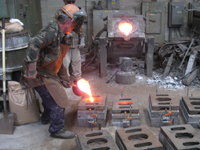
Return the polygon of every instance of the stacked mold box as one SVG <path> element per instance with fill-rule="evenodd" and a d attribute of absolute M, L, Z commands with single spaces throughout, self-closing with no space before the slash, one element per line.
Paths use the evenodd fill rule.
<path fill-rule="evenodd" d="M 135 126 L 139 126 L 140 124 L 140 120 L 139 109 L 136 96 L 132 98 L 120 98 L 113 101 L 112 110 L 112 126 L 124 127 Z"/>
<path fill-rule="evenodd" d="M 175 125 L 179 124 L 179 103 L 177 99 L 173 98 L 167 94 L 161 94 L 156 93 L 158 94 L 151 94 L 149 95 L 148 106 L 148 115 L 150 120 L 151 126 L 156 127 L 165 126 L 174 124 Z"/>
<path fill-rule="evenodd" d="M 146 149 L 155 150 L 164 150 L 163 146 L 162 145 L 154 136 L 146 126 L 140 126 L 136 127 L 132 127 L 123 129 L 118 129 L 116 132 L 115 139 L 118 146 L 120 150 L 142 150 Z"/>
<path fill-rule="evenodd" d="M 76 141 L 78 150 L 119 150 L 119 149 L 114 141 L 114 140 L 111 135 L 110 135 L 108 131 L 99 130 L 99 131 L 84 132 L 78 133 L 76 137 Z"/>
<path fill-rule="evenodd" d="M 182 97 L 182 99 L 180 101 L 180 111 L 182 115 L 183 119 L 185 123 L 190 124 L 194 127 L 196 128 L 199 127 L 200 117 L 200 98 L 194 97 Z"/>
<path fill-rule="evenodd" d="M 190 124 L 187 124 L 183 125 L 178 125 L 161 127 L 160 129 L 159 136 L 159 141 L 162 143 L 166 150 L 199 150 L 200 148 L 200 135 Z"/>
<path fill-rule="evenodd" d="M 91 124 L 89 122 L 96 121 L 96 123 L 94 122 L 94 124 L 100 124 L 103 127 L 105 127 L 106 123 L 107 107 L 107 99 L 106 95 L 95 95 L 94 97 L 93 95 L 94 101 L 95 102 L 91 102 L 89 98 L 87 97 L 83 97 L 78 106 L 77 118 L 79 127 L 91 127 Z M 95 116 L 96 114 L 96 118 L 91 117 L 91 116 Z"/>

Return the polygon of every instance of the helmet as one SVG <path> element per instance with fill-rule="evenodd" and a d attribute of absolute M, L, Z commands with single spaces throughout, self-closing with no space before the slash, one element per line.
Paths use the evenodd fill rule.
<path fill-rule="evenodd" d="M 65 4 L 69 4 L 74 3 L 77 1 L 75 0 L 63 0 Z"/>
<path fill-rule="evenodd" d="M 79 8 L 76 6 L 72 4 L 68 4 L 61 8 L 62 12 L 63 10 L 72 20 L 74 16 L 76 11 L 79 11 Z"/>
<path fill-rule="evenodd" d="M 72 4 L 68 4 L 66 5 L 60 9 L 69 16 L 72 20 L 72 22 L 75 21 L 75 25 L 74 32 L 79 33 L 81 27 L 84 21 L 84 20 L 87 16 L 87 15 L 84 9 L 80 8 L 82 9 L 80 9 L 76 6 Z"/>

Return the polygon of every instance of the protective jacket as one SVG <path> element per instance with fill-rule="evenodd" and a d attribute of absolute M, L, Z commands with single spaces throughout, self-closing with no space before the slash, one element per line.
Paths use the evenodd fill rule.
<path fill-rule="evenodd" d="M 65 35 L 56 21 L 52 22 L 54 23 L 50 23 L 43 29 L 34 37 L 29 41 L 29 45 L 27 50 L 26 63 L 29 62 L 37 62 L 37 64 L 36 68 L 37 74 L 36 78 L 28 78 L 27 79 L 26 74 L 28 71 L 26 65 L 24 63 L 21 80 L 22 85 L 32 88 L 43 85 L 44 84 L 51 95 L 54 99 L 58 106 L 62 107 L 63 108 L 67 107 L 70 104 L 67 96 L 65 91 L 62 86 L 60 80 L 65 81 L 69 81 L 69 77 L 68 77 L 66 69 L 63 65 L 63 59 L 65 56 L 70 46 L 71 45 L 66 45 L 65 39 L 64 37 Z"/>

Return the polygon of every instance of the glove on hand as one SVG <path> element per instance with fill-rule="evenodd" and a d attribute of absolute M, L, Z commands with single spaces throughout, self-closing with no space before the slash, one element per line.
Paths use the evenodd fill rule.
<path fill-rule="evenodd" d="M 80 43 L 79 48 L 84 48 L 85 46 L 85 38 L 83 36 L 80 40 Z"/>
<path fill-rule="evenodd" d="M 67 82 L 63 81 L 61 81 L 62 86 L 66 88 L 70 88 L 71 87 Z"/>

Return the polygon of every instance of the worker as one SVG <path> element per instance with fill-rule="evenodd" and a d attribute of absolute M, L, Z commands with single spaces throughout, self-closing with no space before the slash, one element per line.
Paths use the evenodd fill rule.
<path fill-rule="evenodd" d="M 84 32 L 83 25 L 80 30 L 80 33 L 77 34 L 77 33 L 73 31 L 65 37 L 67 37 L 67 42 L 70 46 L 70 47 L 67 54 L 66 55 L 63 61 L 64 66 L 67 68 L 68 75 L 70 78 L 70 66 L 71 64 L 72 71 L 71 73 L 74 83 L 80 79 L 82 74 L 81 67 L 81 61 L 80 48 L 82 48 L 86 45 L 85 44 Z M 64 5 L 71 4 L 75 5 L 76 0 L 64 0 L 62 1 L 66 4 Z"/>
<path fill-rule="evenodd" d="M 70 105 L 67 95 L 63 87 L 69 87 L 69 78 L 67 74 L 66 69 L 63 65 L 63 60 L 70 46 L 67 44 L 63 50 L 63 46 L 60 46 L 66 44 L 65 35 L 70 33 L 73 29 L 76 33 L 79 31 L 86 16 L 85 10 L 79 8 L 74 5 L 70 4 L 66 5 L 60 9 L 62 13 L 60 13 L 56 21 L 51 22 L 34 37 L 30 39 L 28 48 L 27 49 L 27 56 L 25 57 L 25 61 L 22 72 L 21 81 L 22 86 L 33 88 L 37 91 L 42 99 L 44 110 L 41 117 L 42 122 L 50 122 L 49 131 L 51 137 L 58 138 L 62 138 L 67 139 L 75 137 L 75 133 L 71 132 L 64 128 L 65 121 L 64 114 L 64 109 Z"/>

